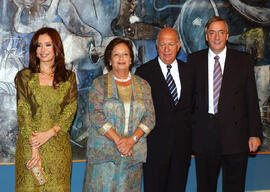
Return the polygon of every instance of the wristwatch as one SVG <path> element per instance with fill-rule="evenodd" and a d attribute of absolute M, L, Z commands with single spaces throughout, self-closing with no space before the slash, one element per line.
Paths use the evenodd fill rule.
<path fill-rule="evenodd" d="M 135 143 L 137 143 L 138 140 L 136 135 L 133 135 L 132 137 Z"/>

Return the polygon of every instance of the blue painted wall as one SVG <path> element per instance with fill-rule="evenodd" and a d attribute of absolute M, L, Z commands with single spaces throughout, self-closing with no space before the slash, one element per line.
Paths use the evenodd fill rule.
<path fill-rule="evenodd" d="M 246 184 L 246 190 L 250 191 L 261 190 L 270 190 L 270 155 L 258 155 L 255 157 L 250 157 L 248 164 Z M 15 184 L 15 165 L 0 165 L 0 192 L 13 192 Z M 83 182 L 85 167 L 86 162 L 80 162 L 78 163 L 73 163 L 72 171 L 71 192 L 82 192 L 82 187 Z M 192 158 L 188 181 L 187 186 L 187 192 L 196 192 L 196 178 L 195 171 L 194 158 Z M 219 179 L 218 192 L 221 192 L 221 176 Z"/>

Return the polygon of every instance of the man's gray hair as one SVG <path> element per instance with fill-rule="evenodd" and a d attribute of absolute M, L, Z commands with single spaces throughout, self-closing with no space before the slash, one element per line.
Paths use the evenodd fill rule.
<path fill-rule="evenodd" d="M 210 18 L 206 24 L 205 27 L 204 32 L 205 30 L 205 34 L 206 34 L 208 29 L 209 29 L 209 27 L 213 22 L 222 21 L 225 23 L 226 27 L 226 32 L 229 33 L 229 26 L 225 19 L 221 18 L 223 17 L 217 16 L 213 16 L 215 17 Z"/>

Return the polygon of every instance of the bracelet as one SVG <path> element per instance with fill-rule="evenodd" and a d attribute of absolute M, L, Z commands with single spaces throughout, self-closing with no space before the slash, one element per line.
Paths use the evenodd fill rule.
<path fill-rule="evenodd" d="M 56 127 L 52 127 L 53 131 L 54 131 L 54 135 L 52 136 L 56 136 L 57 134 L 57 132 L 55 128 Z"/>
<path fill-rule="evenodd" d="M 137 143 L 138 139 L 136 135 L 133 135 L 132 137 L 135 143 Z"/>

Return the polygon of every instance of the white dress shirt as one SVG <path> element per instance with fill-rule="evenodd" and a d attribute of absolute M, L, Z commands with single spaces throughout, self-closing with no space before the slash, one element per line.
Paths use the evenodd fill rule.
<path fill-rule="evenodd" d="M 215 61 L 214 57 L 217 56 L 209 47 L 208 54 L 208 86 L 209 90 L 208 94 L 209 100 L 209 105 L 208 113 L 213 114 L 214 114 L 214 109 L 213 92 L 213 79 L 214 67 Z M 226 56 L 227 48 L 225 47 L 223 51 L 219 54 L 217 55 L 220 57 L 219 60 L 221 67 L 222 73 L 223 75 L 224 69 Z"/>
<path fill-rule="evenodd" d="M 181 85 L 179 72 L 178 68 L 178 64 L 177 60 L 174 60 L 172 64 L 171 65 L 172 67 L 170 71 L 176 85 L 177 91 L 178 100 L 180 99 Z M 167 64 L 164 64 L 160 58 L 158 56 L 158 61 L 160 66 L 165 79 L 166 80 L 167 73 L 168 69 L 167 68 Z"/>

